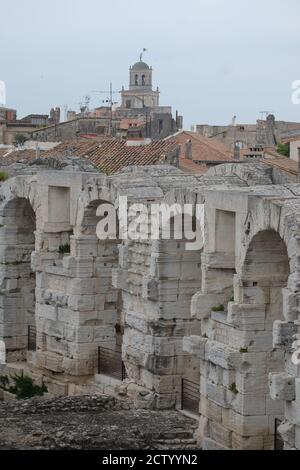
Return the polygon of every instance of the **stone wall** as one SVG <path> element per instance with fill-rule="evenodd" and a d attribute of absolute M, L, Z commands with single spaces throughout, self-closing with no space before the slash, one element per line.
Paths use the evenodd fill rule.
<path fill-rule="evenodd" d="M 299 221 L 298 217 L 300 206 L 298 199 L 291 199 L 297 191 L 295 187 L 285 188 L 261 188 L 258 195 L 244 193 L 212 194 L 207 196 L 206 237 L 202 261 L 204 272 L 202 291 L 194 296 L 192 303 L 192 315 L 201 321 L 201 335 L 184 339 L 186 351 L 196 354 L 200 362 L 200 418 L 199 437 L 204 449 L 274 449 L 275 419 L 284 420 L 281 429 L 286 449 L 298 448 L 297 437 L 300 422 L 297 413 L 299 403 L 295 392 L 300 368 L 291 362 L 293 336 L 299 332 L 297 301 L 299 294 L 298 242 L 295 238 Z M 235 214 L 231 235 L 218 226 L 216 212 L 225 209 Z M 232 257 L 228 257 L 228 250 L 222 254 L 217 242 L 220 229 L 225 237 L 235 237 L 235 250 Z"/>
<path fill-rule="evenodd" d="M 59 394 L 69 392 L 65 384 L 89 384 L 97 374 L 97 355 L 99 346 L 122 352 L 127 375 L 121 392 L 146 397 L 147 407 L 163 409 L 180 406 L 182 377 L 199 383 L 199 445 L 206 449 L 269 449 L 273 447 L 275 418 L 283 419 L 281 430 L 287 448 L 299 448 L 299 367 L 292 363 L 294 336 L 299 333 L 299 258 L 300 190 L 297 184 L 273 185 L 272 172 L 263 166 L 250 164 L 238 165 L 221 165 L 201 177 L 186 176 L 173 166 L 130 168 L 109 178 L 98 173 L 58 171 L 40 171 L 35 175 L 12 177 L 0 186 L 1 255 L 0 335 L 7 347 L 9 367 L 17 360 L 22 368 L 25 360 L 35 377 L 47 376 L 47 385 L 52 381 Z M 204 204 L 205 214 L 203 242 L 197 251 L 186 251 L 185 240 L 99 240 L 96 235 L 98 205 L 109 202 L 119 211 L 119 196 L 127 196 L 129 203 L 190 203 L 194 212 L 197 204 Z M 36 325 L 36 352 L 28 352 L 28 325 Z"/>

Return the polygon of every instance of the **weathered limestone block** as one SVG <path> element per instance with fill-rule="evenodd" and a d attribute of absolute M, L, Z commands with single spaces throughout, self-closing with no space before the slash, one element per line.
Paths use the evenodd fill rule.
<path fill-rule="evenodd" d="M 299 295 L 296 294 L 287 289 L 282 289 L 283 309 L 283 315 L 284 317 L 287 322 L 291 322 L 298 319 L 298 315 L 299 313 L 298 309 L 299 301 Z"/>
<path fill-rule="evenodd" d="M 279 417 L 284 416 L 284 408 L 285 402 L 282 400 L 273 400 L 271 397 L 267 396 L 266 399 L 266 414 L 274 417 L 274 420 Z"/>
<path fill-rule="evenodd" d="M 300 450 L 300 426 L 298 425 L 297 425 L 294 427 L 295 431 L 295 439 L 293 444 L 293 440 L 291 437 L 290 441 L 287 441 L 288 443 L 291 447 L 295 447 L 298 450 Z M 281 433 L 281 430 L 280 431 Z"/>
<path fill-rule="evenodd" d="M 0 263 L 6 264 L 11 263 L 20 263 L 29 262 L 31 259 L 31 254 L 34 249 L 34 244 L 22 245 L 23 246 L 14 245 L 0 244 Z"/>
<path fill-rule="evenodd" d="M 62 373 L 64 369 L 63 368 L 63 356 L 49 351 L 44 352 L 38 350 L 36 354 L 36 362 L 38 366 L 43 368 L 48 369 L 54 372 Z"/>
<path fill-rule="evenodd" d="M 278 429 L 279 434 L 281 435 L 285 443 L 287 443 L 292 448 L 295 444 L 295 434 L 296 426 L 286 420 L 284 420 L 280 425 Z M 300 448 L 300 446 L 298 447 L 296 442 L 296 447 Z"/>
<path fill-rule="evenodd" d="M 192 297 L 191 306 L 191 313 L 192 317 L 198 318 L 200 320 L 204 319 L 209 317 L 213 308 L 217 305 L 224 303 L 224 294 L 219 293 L 205 294 L 207 293 L 198 292 Z"/>
<path fill-rule="evenodd" d="M 83 258 L 69 257 L 65 256 L 63 259 L 63 271 L 71 277 L 78 278 L 88 278 L 93 276 L 94 272 L 94 262 L 92 257 Z"/>
<path fill-rule="evenodd" d="M 266 396 L 257 396 L 256 393 L 252 394 L 244 394 L 237 391 L 232 399 L 231 406 L 233 410 L 240 414 L 244 416 L 258 416 L 266 414 Z"/>
<path fill-rule="evenodd" d="M 98 242 L 99 242 L 96 236 L 81 236 L 80 238 L 76 238 L 73 236 L 70 237 L 71 252 L 72 256 L 79 257 L 86 257 L 93 256 L 97 257 L 98 253 Z"/>
<path fill-rule="evenodd" d="M 212 439 L 205 437 L 202 442 L 202 449 L 206 451 L 221 451 L 228 450 L 230 449 L 224 446 L 223 446 Z"/>
<path fill-rule="evenodd" d="M 300 406 L 300 378 L 296 378 L 295 381 L 295 389 L 296 401 Z"/>
<path fill-rule="evenodd" d="M 291 351 L 292 349 L 292 345 L 294 341 L 294 337 L 297 332 L 297 325 L 291 322 L 275 321 L 273 331 L 273 343 L 274 347 L 285 347 L 286 350 Z"/>
<path fill-rule="evenodd" d="M 124 269 L 128 269 L 129 263 L 129 247 L 126 245 L 122 244 L 120 245 L 119 246 L 119 264 L 120 268 Z"/>
<path fill-rule="evenodd" d="M 142 296 L 144 299 L 154 301 L 158 301 L 159 297 L 159 292 L 158 281 L 155 279 L 148 278 L 144 278 L 143 281 L 143 285 L 142 290 L 143 288 Z"/>
<path fill-rule="evenodd" d="M 201 388 L 200 386 L 201 393 L 206 395 L 208 399 L 225 409 L 230 407 L 232 400 L 232 395 L 230 391 L 224 387 L 220 385 L 215 384 L 209 380 L 206 381 L 205 387 L 202 387 L 203 383 L 202 379 L 201 381 Z"/>
<path fill-rule="evenodd" d="M 200 415 L 204 416 L 211 420 L 215 422 L 221 423 L 222 421 L 222 406 L 221 406 L 216 403 L 212 401 L 207 399 L 205 396 L 201 395 L 200 400 Z"/>
<path fill-rule="evenodd" d="M 58 307 L 50 305 L 38 304 L 36 306 L 36 315 L 42 318 L 51 320 L 56 321 L 57 319 Z"/>
<path fill-rule="evenodd" d="M 265 397 L 269 390 L 268 385 L 268 380 L 265 371 L 257 369 L 252 373 L 236 372 L 234 382 L 238 391 L 242 394 L 245 395 L 255 396 L 259 398 Z"/>
<path fill-rule="evenodd" d="M 269 379 L 270 393 L 272 400 L 280 400 L 291 401 L 295 400 L 295 378 L 285 373 L 279 374 L 270 374 Z"/>
<path fill-rule="evenodd" d="M 232 444 L 232 431 L 229 430 L 224 427 L 218 423 L 214 422 L 210 422 L 210 436 L 212 440 L 218 443 L 218 444 L 227 448 L 231 448 Z"/>
<path fill-rule="evenodd" d="M 242 436 L 248 437 L 255 436 L 261 436 L 269 434 L 270 430 L 273 432 L 270 428 L 269 420 L 268 416 L 261 415 L 257 416 L 254 415 L 250 416 L 245 416 L 230 409 L 222 409 L 222 422 L 225 427 Z"/>
<path fill-rule="evenodd" d="M 129 288 L 128 287 L 128 273 L 122 269 L 118 268 L 114 268 L 112 271 L 112 286 L 117 289 L 121 289 L 123 291 L 130 292 Z"/>
<path fill-rule="evenodd" d="M 157 305 L 156 317 L 162 319 L 168 320 L 175 319 L 183 319 L 190 322 L 191 318 L 190 311 L 190 303 L 186 300 L 181 300 L 180 296 L 176 302 L 159 302 Z"/>
<path fill-rule="evenodd" d="M 290 401 L 285 403 L 285 417 L 290 423 L 297 424 L 297 426 L 300 426 L 300 409 L 298 403 L 294 401 Z"/>
<path fill-rule="evenodd" d="M 182 374 L 184 370 L 184 356 L 177 356 L 173 357 L 163 356 L 144 355 L 143 360 L 143 366 L 152 373 L 156 375 L 175 375 Z"/>
<path fill-rule="evenodd" d="M 262 436 L 257 436 L 245 437 L 233 432 L 232 435 L 232 449 L 235 450 L 243 450 L 247 451 L 254 450 L 263 450 L 264 448 L 264 437 Z"/>
<path fill-rule="evenodd" d="M 75 310 L 86 311 L 90 311 L 94 309 L 95 308 L 96 296 L 94 295 L 70 295 L 69 298 L 68 305 L 70 309 Z"/>
<path fill-rule="evenodd" d="M 71 375 L 76 376 L 80 376 L 91 375 L 94 373 L 95 369 L 95 362 L 90 360 L 81 359 L 71 359 L 67 357 L 64 357 L 62 362 L 62 366 L 65 373 Z"/>
<path fill-rule="evenodd" d="M 237 351 L 221 343 L 209 340 L 205 343 L 205 360 L 210 361 L 216 365 L 218 365 L 224 369 L 234 369 L 240 364 L 242 359 L 242 355 Z"/>
<path fill-rule="evenodd" d="M 90 326 L 79 326 L 75 325 L 77 326 L 66 326 L 64 330 L 67 341 L 71 341 L 79 343 L 88 343 L 93 342 L 94 338 L 94 328 Z"/>
<path fill-rule="evenodd" d="M 36 317 L 36 324 L 38 332 L 38 334 L 42 333 L 51 336 L 55 337 L 59 339 L 63 338 L 65 334 L 66 324 L 63 322 L 42 317 Z"/>
<path fill-rule="evenodd" d="M 207 340 L 207 338 L 203 338 L 199 336 L 189 336 L 183 338 L 183 343 L 182 347 L 183 351 L 188 353 L 191 355 L 204 360 L 205 358 L 205 347 Z"/>
<path fill-rule="evenodd" d="M 207 376 L 210 382 L 214 383 L 213 384 L 222 386 L 223 384 L 223 369 L 220 367 L 212 363 L 208 363 L 208 374 Z"/>
<path fill-rule="evenodd" d="M 67 284 L 66 287 L 66 291 L 68 294 L 81 295 L 93 295 L 102 293 L 100 288 L 103 283 L 103 279 L 99 280 L 99 278 L 81 279 L 78 279 L 74 278 L 76 279 L 70 279 Z"/>
<path fill-rule="evenodd" d="M 264 330 L 265 326 L 265 304 L 258 305 L 246 304 L 235 304 L 230 302 L 228 305 L 228 316 L 227 321 L 231 324 L 242 330 L 259 331 Z"/>
<path fill-rule="evenodd" d="M 135 407 L 139 409 L 155 409 L 156 407 L 156 397 L 154 393 L 147 390 L 143 387 L 133 383 L 129 383 L 126 387 L 127 396 L 132 399 Z"/>
<path fill-rule="evenodd" d="M 165 375 L 167 376 L 156 375 L 145 369 L 141 369 L 140 379 L 144 386 L 148 389 L 154 390 L 158 393 L 167 394 L 174 391 L 181 391 L 181 379 L 182 379 L 181 375 Z"/>

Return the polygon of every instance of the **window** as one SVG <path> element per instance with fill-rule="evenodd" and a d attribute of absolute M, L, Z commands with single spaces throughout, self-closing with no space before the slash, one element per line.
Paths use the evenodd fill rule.
<path fill-rule="evenodd" d="M 135 85 L 138 85 L 138 76 L 136 73 L 135 78 Z"/>
<path fill-rule="evenodd" d="M 145 83 L 145 75 L 142 75 L 142 84 L 144 87 Z"/>
<path fill-rule="evenodd" d="M 126 100 L 126 108 L 131 108 L 131 100 Z"/>
<path fill-rule="evenodd" d="M 235 247 L 236 219 L 235 212 L 225 211 L 216 209 L 215 234 L 215 251 L 229 254 L 230 253 L 235 253 Z"/>
<path fill-rule="evenodd" d="M 70 224 L 70 187 L 61 187 L 49 186 L 48 191 L 48 221 L 51 223 L 63 223 Z"/>

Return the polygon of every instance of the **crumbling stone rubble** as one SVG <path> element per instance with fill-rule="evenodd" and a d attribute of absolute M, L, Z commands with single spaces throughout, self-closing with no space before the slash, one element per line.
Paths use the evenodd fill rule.
<path fill-rule="evenodd" d="M 197 445 L 194 436 L 196 421 L 186 417 L 175 411 L 167 411 L 163 412 L 132 409 L 126 402 L 121 402 L 111 397 L 99 396 L 55 398 L 57 399 L 34 399 L 23 401 L 0 402 L 0 450 L 8 449 L 29 450 L 81 450 L 164 449 L 196 449 Z"/>

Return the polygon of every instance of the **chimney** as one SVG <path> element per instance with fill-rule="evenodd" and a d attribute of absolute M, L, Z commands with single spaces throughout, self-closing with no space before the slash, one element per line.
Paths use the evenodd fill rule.
<path fill-rule="evenodd" d="M 240 147 L 237 145 L 235 145 L 234 150 L 234 160 L 239 161 L 240 159 Z"/>
<path fill-rule="evenodd" d="M 188 160 L 192 160 L 192 142 L 190 139 L 186 141 L 185 146 L 185 158 L 190 159 Z"/>

